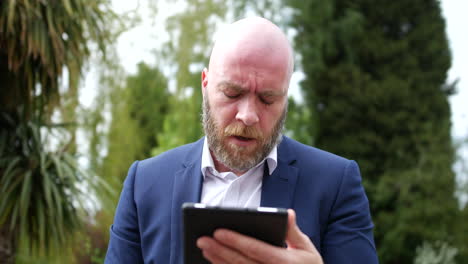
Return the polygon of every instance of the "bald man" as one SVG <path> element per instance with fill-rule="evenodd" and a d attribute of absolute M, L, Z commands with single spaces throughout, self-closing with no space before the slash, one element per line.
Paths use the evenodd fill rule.
<path fill-rule="evenodd" d="M 293 69 L 293 54 L 288 40 L 278 27 L 266 19 L 255 17 L 241 20 L 229 25 L 216 41 L 210 57 L 209 68 L 202 71 L 203 115 L 203 125 L 206 136 L 196 142 L 173 149 L 153 158 L 135 162 L 131 167 L 125 182 L 112 227 L 106 263 L 164 263 L 183 264 L 181 205 L 185 202 L 199 202 L 211 205 L 235 207 L 254 207 L 261 206 L 290 208 L 286 241 L 287 247 L 276 247 L 229 230 L 219 229 L 211 236 L 198 238 L 197 245 L 210 263 L 307 263 L 313 264 L 364 263 L 378 263 L 372 233 L 373 226 L 358 167 L 355 162 L 297 142 L 281 134 L 286 117 L 288 88 Z"/>

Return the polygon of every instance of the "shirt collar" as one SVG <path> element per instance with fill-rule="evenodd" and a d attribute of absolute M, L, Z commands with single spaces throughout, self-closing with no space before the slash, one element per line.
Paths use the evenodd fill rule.
<path fill-rule="evenodd" d="M 204 178 L 205 178 L 206 172 L 209 168 L 212 168 L 212 170 L 216 170 L 215 168 L 213 159 L 209 150 L 208 141 L 206 137 L 205 135 L 205 137 L 203 147 L 201 163 L 201 171 Z M 254 167 L 254 168 L 258 166 L 259 164 L 263 164 L 266 160 L 268 164 L 269 173 L 270 175 L 273 173 L 277 166 L 277 146 L 274 146 L 273 148 L 267 156 L 267 157 Z"/>

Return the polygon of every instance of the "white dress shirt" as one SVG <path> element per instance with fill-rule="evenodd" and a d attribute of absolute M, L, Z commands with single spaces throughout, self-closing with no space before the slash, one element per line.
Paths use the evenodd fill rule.
<path fill-rule="evenodd" d="M 265 159 L 268 162 L 269 175 L 271 175 L 277 166 L 277 146 L 275 146 L 266 158 L 254 167 L 239 177 L 234 172 L 218 172 L 214 165 L 213 159 L 209 150 L 207 139 L 205 137 L 202 155 L 201 166 L 201 170 L 203 177 L 203 185 L 202 190 L 201 203 L 214 206 L 219 206 L 240 207 L 244 208 L 249 207 L 256 207 L 260 206 L 262 183 L 265 163 Z"/>

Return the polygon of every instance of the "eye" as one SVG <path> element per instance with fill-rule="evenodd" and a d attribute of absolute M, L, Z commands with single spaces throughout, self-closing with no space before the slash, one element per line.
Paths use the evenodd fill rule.
<path fill-rule="evenodd" d="M 232 99 L 238 98 L 240 95 L 240 93 L 234 92 L 224 92 L 224 95 L 229 98 Z"/>
<path fill-rule="evenodd" d="M 260 101 L 264 104 L 266 105 L 270 105 L 274 103 L 273 102 L 271 99 L 268 99 L 264 97 L 260 97 Z"/>

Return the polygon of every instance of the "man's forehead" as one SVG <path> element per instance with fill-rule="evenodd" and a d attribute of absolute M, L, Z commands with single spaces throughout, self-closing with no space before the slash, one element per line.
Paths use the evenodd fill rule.
<path fill-rule="evenodd" d="M 256 42 L 252 40 L 246 40 L 246 41 L 225 46 L 219 49 L 217 53 L 213 59 L 216 63 L 210 64 L 210 68 L 215 70 L 222 74 L 238 74 L 241 70 L 243 75 L 246 73 L 260 77 L 266 77 L 263 75 L 271 75 L 272 71 L 276 75 L 279 73 L 287 74 L 289 69 L 289 55 L 286 49 L 279 47 L 275 50 L 270 47 L 266 47 L 253 42 Z"/>
<path fill-rule="evenodd" d="M 210 57 L 209 68 L 222 67 L 227 64 L 236 63 L 248 64 L 262 68 L 265 67 L 282 71 L 284 67 L 286 72 L 290 73 L 293 67 L 292 56 L 292 51 L 288 41 L 285 35 L 276 25 L 265 19 L 256 17 L 240 20 L 228 26 L 229 30 L 225 29 L 217 38 Z"/>

